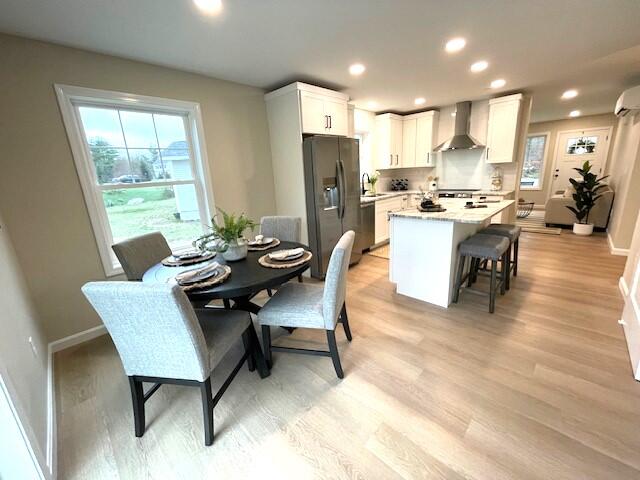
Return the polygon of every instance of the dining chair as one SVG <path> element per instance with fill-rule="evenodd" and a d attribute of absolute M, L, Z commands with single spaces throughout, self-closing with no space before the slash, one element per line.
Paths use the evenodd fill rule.
<path fill-rule="evenodd" d="M 150 284 L 139 282 L 92 282 L 82 286 L 82 291 L 103 321 L 116 347 L 129 382 L 131 393 L 136 437 L 142 437 L 145 432 L 145 404 L 163 383 L 199 387 L 201 394 L 204 419 L 205 445 L 211 445 L 214 439 L 213 410 L 246 360 L 251 370 L 255 368 L 259 353 L 259 342 L 249 314 L 238 310 L 215 311 L 202 309 L 194 310 L 186 295 L 178 285 L 160 284 Z M 216 394 L 212 396 L 211 380 L 213 370 L 241 336 L 244 344 L 244 353 Z M 142 384 L 147 382 L 155 384 L 144 393 Z M 261 370 L 261 376 L 268 376 L 268 370 Z"/>
<path fill-rule="evenodd" d="M 344 378 L 335 336 L 336 323 L 342 323 L 348 341 L 352 340 L 345 301 L 347 273 L 355 235 L 354 231 L 348 231 L 340 239 L 332 252 L 323 286 L 305 283 L 301 284 L 289 283 L 282 286 L 258 313 L 258 320 L 261 325 L 266 361 L 271 362 L 273 351 L 318 355 L 331 357 L 337 376 Z M 274 346 L 271 344 L 271 326 L 322 329 L 326 331 L 329 351 Z"/>
<path fill-rule="evenodd" d="M 301 239 L 301 217 L 285 216 L 265 216 L 261 218 L 260 225 L 260 234 L 266 237 L 270 237 L 277 238 L 282 241 L 287 241 L 300 243 Z M 266 289 L 269 297 L 273 296 L 273 289 Z M 297 279 L 301 283 L 303 282 L 303 278 L 300 274 Z"/>
<path fill-rule="evenodd" d="M 151 233 L 131 238 L 113 245 L 112 248 L 122 267 L 129 281 L 140 281 L 147 270 L 168 256 L 173 254 L 164 236 L 159 232 Z"/>

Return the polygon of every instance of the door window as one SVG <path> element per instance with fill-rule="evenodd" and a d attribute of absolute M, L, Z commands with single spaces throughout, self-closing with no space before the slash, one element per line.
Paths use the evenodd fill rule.
<path fill-rule="evenodd" d="M 584 136 L 580 137 L 568 138 L 567 147 L 566 153 L 572 155 L 590 154 L 595 153 L 596 146 L 598 138 L 597 136 Z"/>

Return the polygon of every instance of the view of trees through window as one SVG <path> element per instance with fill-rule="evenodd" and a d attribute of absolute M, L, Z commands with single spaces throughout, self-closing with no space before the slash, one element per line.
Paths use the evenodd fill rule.
<path fill-rule="evenodd" d="M 94 168 L 96 180 L 101 193 L 114 242 L 153 231 L 161 231 L 173 247 L 179 248 L 190 244 L 202 231 L 200 208 L 192 167 L 192 156 L 189 148 L 184 116 L 93 106 L 79 106 L 78 110 L 86 142 Z M 145 186 L 152 181 L 154 186 Z"/>
<path fill-rule="evenodd" d="M 542 184 L 542 177 L 545 150 L 547 135 L 530 135 L 527 139 L 524 162 L 521 180 L 520 184 L 522 188 L 540 188 Z"/>

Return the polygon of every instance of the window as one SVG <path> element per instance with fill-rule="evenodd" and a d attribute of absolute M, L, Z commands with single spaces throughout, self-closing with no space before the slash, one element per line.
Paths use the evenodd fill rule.
<path fill-rule="evenodd" d="M 58 96 L 77 168 L 106 274 L 113 275 L 122 271 L 111 249 L 112 244 L 142 234 L 159 231 L 164 235 L 174 251 L 190 247 L 192 241 L 202 234 L 209 218 L 213 199 L 207 184 L 205 153 L 198 105 L 193 103 L 65 86 L 55 86 Z"/>
<path fill-rule="evenodd" d="M 566 153 L 572 155 L 578 155 L 595 153 L 596 145 L 598 138 L 597 136 L 585 136 L 581 137 L 571 138 L 567 141 Z"/>
<path fill-rule="evenodd" d="M 538 190 L 542 189 L 544 170 L 544 166 L 546 157 L 549 133 L 528 135 L 526 144 L 525 155 L 520 184 L 520 189 Z"/>

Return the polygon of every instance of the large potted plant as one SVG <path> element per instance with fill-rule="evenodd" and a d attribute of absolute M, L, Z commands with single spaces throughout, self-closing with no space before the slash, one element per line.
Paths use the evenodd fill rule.
<path fill-rule="evenodd" d="M 257 224 L 243 214 L 237 217 L 235 214 L 229 214 L 221 209 L 218 209 L 222 215 L 222 224 L 218 224 L 215 215 L 212 221 L 211 232 L 200 237 L 195 242 L 195 246 L 202 251 L 213 251 L 220 252 L 225 260 L 230 261 L 241 260 L 247 256 L 248 248 L 248 242 L 243 236 L 244 231 L 249 227 L 252 231 Z"/>
<path fill-rule="evenodd" d="M 574 168 L 581 176 L 583 180 L 577 180 L 573 178 L 569 179 L 575 191 L 572 196 L 576 206 L 565 206 L 574 213 L 577 221 L 573 226 L 573 232 L 578 235 L 592 235 L 594 225 L 589 223 L 589 214 L 601 194 L 597 193 L 607 186 L 600 182 L 609 176 L 598 178 L 596 174 L 590 172 L 592 166 L 589 161 L 586 161 L 581 168 Z"/>

